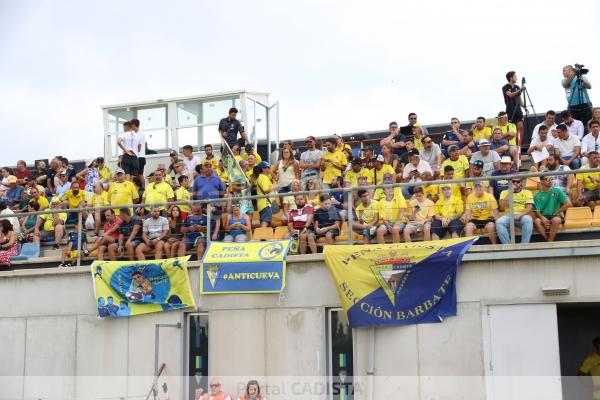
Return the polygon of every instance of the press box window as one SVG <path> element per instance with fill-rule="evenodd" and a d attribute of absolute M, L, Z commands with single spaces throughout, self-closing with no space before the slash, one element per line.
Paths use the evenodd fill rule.
<path fill-rule="evenodd" d="M 329 399 L 334 400 L 353 400 L 354 396 L 353 383 L 353 335 L 345 312 L 341 308 L 327 309 L 328 349 L 328 364 L 327 368 L 329 384 Z"/>

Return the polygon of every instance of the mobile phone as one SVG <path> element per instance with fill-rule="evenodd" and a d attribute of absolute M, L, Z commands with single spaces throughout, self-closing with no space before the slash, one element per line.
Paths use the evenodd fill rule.
<path fill-rule="evenodd" d="M 420 206 L 419 205 L 415 205 L 414 209 L 415 207 L 415 210 L 420 210 Z"/>
<path fill-rule="evenodd" d="M 168 392 L 168 388 L 166 383 L 167 382 L 163 383 L 162 387 L 165 394 Z"/>

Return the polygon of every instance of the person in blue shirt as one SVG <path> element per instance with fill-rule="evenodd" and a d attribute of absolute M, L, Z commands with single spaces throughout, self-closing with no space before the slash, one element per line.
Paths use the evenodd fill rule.
<path fill-rule="evenodd" d="M 202 257 L 206 247 L 207 217 L 204 213 L 202 204 L 193 204 L 191 208 L 193 213 L 187 217 L 186 221 L 182 224 L 180 232 L 184 234 L 182 243 L 178 248 L 178 256 L 184 256 L 186 251 L 196 247 L 197 256 L 199 261 Z M 217 217 L 218 218 L 211 218 L 211 240 L 217 240 L 218 238 L 221 218 Z"/>
<path fill-rule="evenodd" d="M 217 199 L 223 196 L 226 188 L 222 180 L 213 172 L 210 160 L 204 160 L 201 166 L 197 166 L 196 169 L 199 175 L 195 178 L 193 186 L 193 196 L 195 200 L 210 199 Z M 220 210 L 220 206 L 219 202 L 213 202 L 213 205 Z"/>
<path fill-rule="evenodd" d="M 568 109 L 571 113 L 574 119 L 585 122 L 592 119 L 592 107 L 587 90 L 592 88 L 591 84 L 583 72 L 584 71 L 583 67 L 575 63 L 575 68 L 569 64 L 563 68 L 563 76 L 562 85 L 565 90 L 568 104 Z"/>

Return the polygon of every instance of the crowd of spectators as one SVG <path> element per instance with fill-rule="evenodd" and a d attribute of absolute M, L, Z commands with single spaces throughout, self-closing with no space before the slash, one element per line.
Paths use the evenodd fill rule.
<path fill-rule="evenodd" d="M 389 132 L 376 146 L 353 150 L 338 134 L 320 141 L 309 135 L 302 152 L 289 141 L 282 142 L 278 161 L 272 164 L 262 160 L 251 144 L 245 144 L 244 128 L 236 118 L 237 110 L 232 109 L 219 128 L 224 141 L 230 144 L 235 167 L 246 175 L 244 180 L 229 179 L 228 172 L 210 144 L 205 145 L 201 156 L 195 155 L 192 145 L 182 146 L 182 152 L 170 151 L 170 165 L 161 164 L 153 171 L 145 171 L 145 142 L 137 120 L 126 122 L 117 142 L 120 152 L 119 165 L 113 170 L 107 167 L 102 157 L 87 160 L 83 168 L 76 170 L 65 157 L 57 156 L 46 165 L 39 163 L 31 171 L 21 159 L 14 170 L 4 166 L 0 183 L 0 214 L 9 223 L 3 223 L 0 236 L 0 264 L 10 264 L 10 256 L 17 254 L 17 242 L 51 241 L 58 250 L 66 238 L 61 265 L 73 264 L 80 246 L 83 255 L 114 259 L 121 257 L 142 260 L 150 253 L 157 258 L 177 256 L 192 251 L 200 258 L 206 249 L 207 239 L 241 243 L 253 239 L 253 228 L 284 227 L 279 237 L 296 239 L 299 253 L 317 252 L 319 241 L 329 244 L 347 240 L 352 235 L 365 243 L 410 242 L 417 235 L 430 240 L 487 233 L 491 243 L 510 243 L 508 188 L 512 184 L 514 224 L 521 229 L 521 242 L 528 243 L 534 228 L 548 241 L 554 240 L 567 208 L 573 205 L 594 207 L 599 195 L 600 173 L 563 174 L 538 180 L 533 188 L 523 179 L 501 179 L 519 172 L 520 150 L 516 125 L 508 121 L 507 112 L 500 112 L 492 124 L 480 116 L 469 129 L 463 129 L 457 117 L 450 120 L 451 128 L 438 139 L 417 122 L 417 115 L 411 112 L 407 126 L 389 122 Z M 573 119 L 568 111 L 561 113 L 563 123 L 556 125 L 554 111 L 548 111 L 544 121 L 536 126 L 527 152 L 534 161 L 531 170 L 564 172 L 582 167 L 599 168 L 600 111 L 597 107 L 585 133 L 582 122 Z M 69 209 L 110 206 L 107 210 L 82 213 L 83 224 L 94 239 L 88 243 L 88 235 L 66 230 L 67 225 L 77 223 L 77 215 Z M 257 195 L 276 194 L 280 196 L 258 198 L 248 206 L 235 199 L 245 189 Z M 62 211 L 17 219 L 6 214 L 47 210 Z M 370 190 L 366 186 L 410 182 L 408 186 Z M 468 177 L 497 178 L 466 183 L 454 181 Z M 152 206 L 131 206 L 137 203 L 153 204 L 182 202 Z M 351 188 L 352 205 L 348 193 L 333 189 Z M 211 200 L 203 205 L 189 200 Z M 435 180 L 449 181 L 439 185 L 431 184 Z M 353 224 L 348 226 L 350 212 Z"/>

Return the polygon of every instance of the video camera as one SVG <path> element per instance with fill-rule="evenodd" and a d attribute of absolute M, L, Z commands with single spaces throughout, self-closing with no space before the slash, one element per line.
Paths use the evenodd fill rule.
<path fill-rule="evenodd" d="M 587 74 L 589 71 L 590 70 L 585 68 L 584 69 L 585 65 L 576 63 L 575 65 L 574 63 L 574 69 L 577 76 L 580 77 L 583 75 Z"/>

